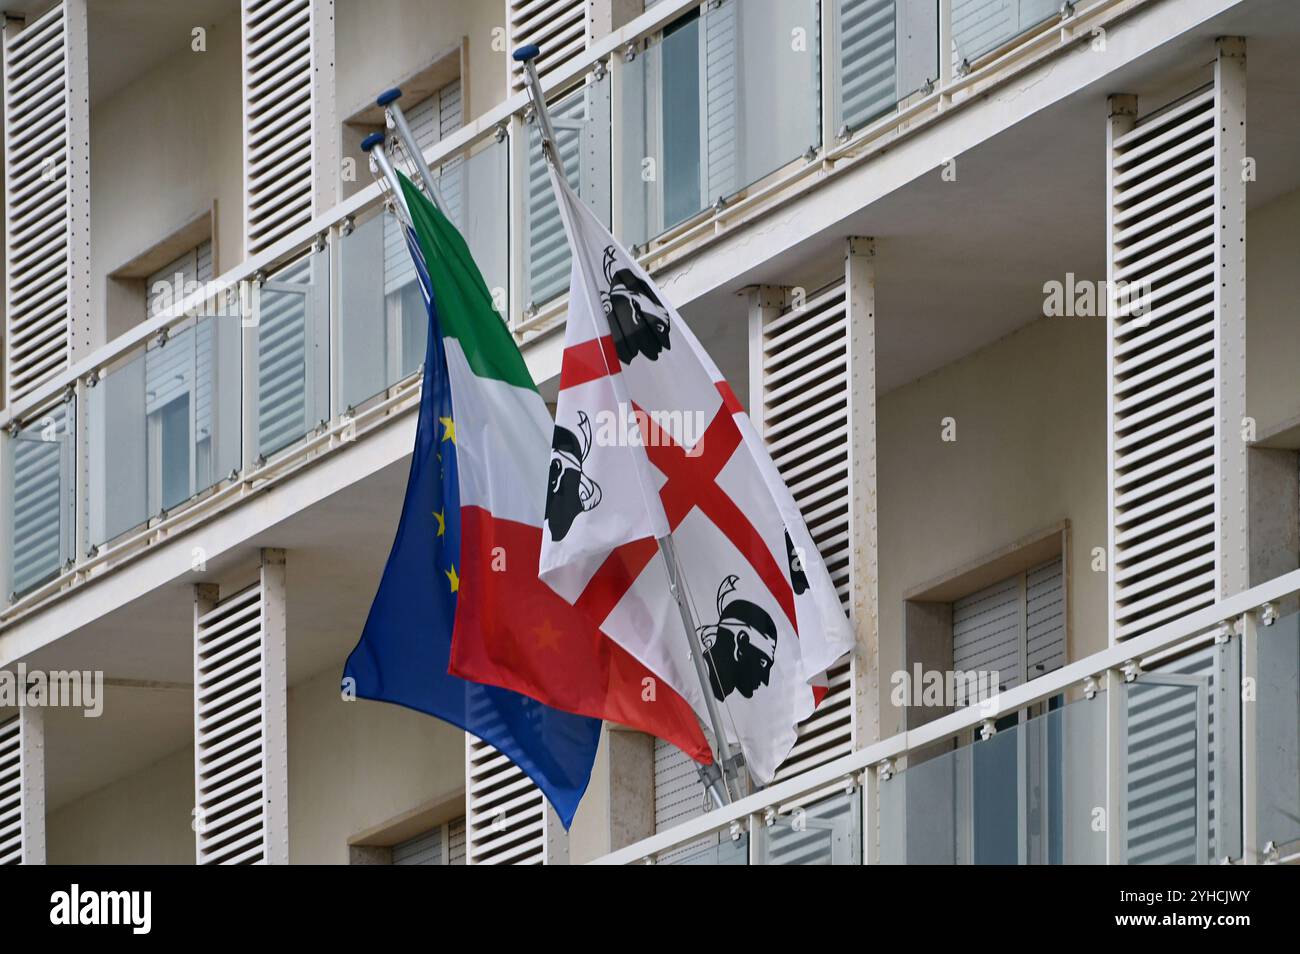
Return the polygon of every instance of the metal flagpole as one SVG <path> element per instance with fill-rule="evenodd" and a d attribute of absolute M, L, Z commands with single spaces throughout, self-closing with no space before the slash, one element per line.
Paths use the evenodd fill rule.
<path fill-rule="evenodd" d="M 394 196 L 395 209 L 400 218 L 404 216 L 408 225 L 410 221 L 410 212 L 401 189 L 400 181 L 387 153 L 384 133 L 376 132 L 365 137 L 361 143 L 361 150 L 369 156 L 372 166 L 372 171 L 377 171 L 386 182 Z"/>
<path fill-rule="evenodd" d="M 402 95 L 400 88 L 391 88 L 376 98 L 376 104 L 384 109 L 388 123 L 394 130 L 414 165 L 427 194 L 441 212 L 446 215 L 447 209 L 431 171 L 419 147 L 400 106 L 397 101 Z"/>
<path fill-rule="evenodd" d="M 727 741 L 720 707 L 714 695 L 703 654 L 704 650 L 693 615 L 681 583 L 681 573 L 671 533 L 656 540 L 668 572 L 670 592 L 678 607 L 693 662 L 704 698 L 714 739 L 714 764 L 698 767 L 701 779 L 719 805 L 728 804 L 736 798 L 731 788 L 731 774 L 736 767 L 730 745 Z M 540 132 L 543 152 L 550 165 L 563 177 L 564 171 L 555 139 L 554 130 L 534 62 L 540 51 L 537 45 L 526 45 L 515 50 L 512 57 L 523 65 L 527 85 Z"/>

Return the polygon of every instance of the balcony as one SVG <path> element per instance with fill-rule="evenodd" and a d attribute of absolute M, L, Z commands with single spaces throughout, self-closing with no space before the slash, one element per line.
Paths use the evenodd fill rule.
<path fill-rule="evenodd" d="M 281 478 L 411 408 L 424 329 L 414 305 L 413 278 L 378 188 L 371 185 L 213 281 L 176 288 L 164 307 L 5 410 L 0 466 L 14 491 L 12 508 L 3 516 L 0 591 L 8 595 L 2 625 Z M 1066 22 L 1042 3 L 1023 3 L 1009 18 L 1000 0 L 945 0 L 928 5 L 841 0 L 807 8 L 762 0 L 740 6 L 665 1 L 547 79 L 568 175 L 580 193 L 651 268 L 668 268 L 781 204 L 799 198 L 885 145 L 930 123 L 1008 76 L 1064 49 L 1121 5 L 1109 0 L 1080 5 Z M 568 258 L 524 96 L 518 93 L 426 151 L 449 211 L 467 236 L 505 319 L 524 344 L 547 335 L 562 319 Z M 782 135 L 770 136 L 771 103 L 780 104 Z"/>
<path fill-rule="evenodd" d="M 1300 571 L 1295 571 L 1123 644 L 1112 647 L 909 732 L 900 733 L 598 859 L 603 864 L 1127 864 L 1293 863 L 1300 861 L 1300 709 L 1294 689 L 1300 679 Z"/>

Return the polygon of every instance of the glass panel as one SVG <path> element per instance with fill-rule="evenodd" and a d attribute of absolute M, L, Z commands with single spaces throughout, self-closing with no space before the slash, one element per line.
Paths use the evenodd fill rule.
<path fill-rule="evenodd" d="M 101 373 L 98 383 L 88 391 L 89 501 L 89 543 L 97 547 L 224 480 L 241 465 L 241 378 L 240 325 L 237 306 L 221 311 L 214 309 L 184 325 L 173 329 L 165 342 L 156 342 Z"/>
<path fill-rule="evenodd" d="M 862 798 L 860 790 L 841 792 L 778 816 L 767 829 L 761 863 L 779 865 L 849 865 L 861 863 L 862 828 Z"/>
<path fill-rule="evenodd" d="M 926 0 L 838 0 L 838 32 L 834 46 L 837 55 L 834 128 L 845 133 L 861 127 L 895 107 L 897 103 L 938 77 L 938 3 Z"/>
<path fill-rule="evenodd" d="M 956 62 L 973 61 L 1057 14 L 1061 5 L 1059 0 L 952 0 L 952 28 Z"/>
<path fill-rule="evenodd" d="M 72 555 L 74 543 L 75 471 L 75 413 L 73 402 L 65 402 L 54 406 L 8 438 L 6 486 L 12 489 L 8 547 L 11 591 L 19 595 L 57 575 Z"/>
<path fill-rule="evenodd" d="M 88 521 L 89 543 L 96 547 L 145 522 L 149 516 L 149 491 L 146 444 L 147 434 L 145 373 L 146 355 L 141 350 L 100 373 L 98 382 L 87 391 L 89 480 Z"/>
<path fill-rule="evenodd" d="M 340 409 L 361 404 L 419 368 L 423 360 L 427 333 L 427 317 L 403 236 L 394 216 L 378 211 L 340 239 Z M 464 236 L 502 315 L 507 314 L 508 242 L 507 164 L 508 145 L 490 140 L 469 157 L 458 157 L 441 166 L 437 188 L 450 218 Z"/>
<path fill-rule="evenodd" d="M 327 363 L 328 349 L 328 251 L 320 250 L 279 271 L 261 286 L 257 323 L 255 327 L 257 364 L 257 445 L 259 454 L 266 457 L 303 437 L 329 416 Z"/>
<path fill-rule="evenodd" d="M 1000 730 L 991 738 L 937 754 L 879 783 L 881 859 L 884 863 L 933 864 L 1053 864 L 1102 863 L 1105 855 L 1105 832 L 1096 829 L 1097 809 L 1104 806 L 1105 730 L 1104 696 L 1052 708 L 1048 713 Z"/>
<path fill-rule="evenodd" d="M 1208 753 L 1205 728 L 1208 718 L 1206 685 L 1196 676 L 1175 683 L 1169 678 L 1143 677 L 1127 686 L 1123 799 L 1125 858 L 1129 864 L 1187 864 L 1204 862 L 1208 857 L 1207 800 Z"/>
<path fill-rule="evenodd" d="M 776 0 L 724 0 L 701 15 L 693 11 L 669 27 L 622 70 L 616 117 L 621 136 L 622 240 L 640 245 L 707 207 L 779 169 L 820 143 L 819 4 Z M 773 128 L 772 117 L 780 117 L 779 135 Z"/>
<path fill-rule="evenodd" d="M 569 184 L 608 227 L 610 219 L 610 80 L 608 74 L 598 82 L 589 82 L 549 107 L 562 161 Z M 524 300 L 530 308 L 535 308 L 568 290 L 570 253 L 540 145 L 540 134 L 534 122 L 528 133 L 528 181 L 524 212 L 528 259 L 524 274 Z"/>
<path fill-rule="evenodd" d="M 1258 829 L 1260 847 L 1271 841 L 1280 847 L 1300 842 L 1300 695 L 1296 692 L 1300 681 L 1300 616 L 1293 610 L 1258 632 L 1258 666 L 1256 756 Z"/>
<path fill-rule="evenodd" d="M 725 832 L 709 835 L 687 845 L 662 853 L 657 859 L 657 864 L 686 865 L 748 865 L 749 836 L 745 832 L 735 839 Z"/>

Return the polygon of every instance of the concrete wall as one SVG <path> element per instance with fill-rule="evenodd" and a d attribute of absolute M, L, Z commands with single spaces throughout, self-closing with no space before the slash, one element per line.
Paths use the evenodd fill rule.
<path fill-rule="evenodd" d="M 1090 569 L 1093 547 L 1106 547 L 1105 326 L 1095 318 L 1043 318 L 979 351 L 880 397 L 878 404 L 878 475 L 882 734 L 898 732 L 902 722 L 889 700 L 890 675 L 904 666 L 904 595 L 910 590 L 1062 520 L 1071 521 L 1068 657 L 1073 660 L 1106 647 L 1106 576 Z M 955 418 L 956 441 L 942 441 L 942 419 Z"/>
<path fill-rule="evenodd" d="M 128 303 L 115 302 L 109 307 L 108 275 L 212 208 L 214 200 L 218 210 L 216 260 L 220 272 L 242 260 L 242 107 L 239 20 L 235 16 L 208 30 L 206 52 L 193 52 L 187 48 L 92 108 L 90 133 L 92 260 L 91 305 L 93 339 L 98 346 L 143 318 L 143 300 L 136 316 Z"/>

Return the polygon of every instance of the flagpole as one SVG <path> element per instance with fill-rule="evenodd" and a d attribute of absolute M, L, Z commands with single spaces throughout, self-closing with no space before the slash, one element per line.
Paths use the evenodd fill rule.
<path fill-rule="evenodd" d="M 699 680 L 714 738 L 712 766 L 697 766 L 702 781 L 720 806 L 731 803 L 735 798 L 729 777 L 735 766 L 730 745 L 727 741 L 720 706 L 713 693 L 698 629 L 681 583 L 681 572 L 671 532 L 656 539 L 667 570 L 670 593 L 678 607 L 693 663 Z M 533 104 L 535 119 L 540 131 L 543 152 L 550 166 L 564 178 L 564 169 L 559 155 L 552 123 L 534 61 L 540 52 L 537 45 L 531 44 L 515 49 L 513 59 L 523 65 L 527 87 Z"/>
<path fill-rule="evenodd" d="M 402 95 L 401 88 L 392 88 L 382 93 L 376 100 L 376 104 L 385 110 L 387 120 L 394 130 L 415 167 L 417 173 L 430 199 L 443 214 L 447 216 L 447 208 L 430 169 L 420 149 L 401 108 L 397 101 Z"/>
<path fill-rule="evenodd" d="M 402 192 L 400 180 L 387 153 L 384 133 L 376 132 L 365 137 L 361 143 L 361 150 L 369 156 L 373 172 L 377 172 L 387 183 L 394 196 L 395 209 L 401 218 L 404 213 L 407 223 L 411 220 L 405 197 Z"/>

